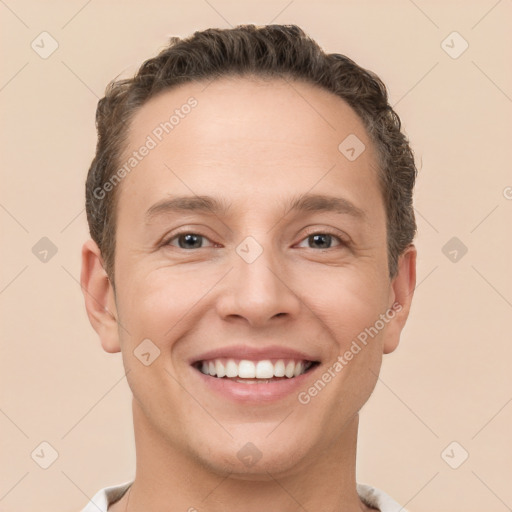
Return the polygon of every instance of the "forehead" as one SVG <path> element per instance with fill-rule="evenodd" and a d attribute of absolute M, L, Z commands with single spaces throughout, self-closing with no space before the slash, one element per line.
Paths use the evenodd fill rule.
<path fill-rule="evenodd" d="M 270 80 L 230 77 L 207 82 L 191 82 L 161 93 L 142 106 L 132 119 L 124 162 L 136 151 L 145 146 L 150 148 L 121 183 L 121 189 L 129 192 L 130 199 L 119 198 L 119 208 L 134 207 L 133 195 L 135 191 L 140 203 L 145 202 L 147 207 L 173 192 L 246 198 L 267 195 L 270 203 L 311 190 L 315 192 L 332 191 L 334 186 L 339 186 L 357 203 L 370 193 L 369 184 L 377 191 L 375 150 L 359 117 L 345 101 L 331 93 L 311 84 L 274 79 Z M 360 144 L 355 150 L 365 149 L 358 158 L 352 161 L 338 149 L 345 139 Z"/>
<path fill-rule="evenodd" d="M 367 138 L 366 130 L 360 118 L 344 100 L 330 92 L 308 83 L 290 81 L 282 79 L 265 79 L 257 77 L 225 77 L 211 82 L 191 82 L 160 93 L 141 107 L 132 120 L 130 127 L 130 143 L 135 144 L 149 133 L 153 133 L 158 142 L 171 143 L 173 138 L 181 144 L 185 140 L 208 144 L 236 144 L 229 149 L 234 150 L 243 145 L 244 154 L 258 156 L 258 141 L 267 142 L 270 136 L 275 144 L 294 144 L 308 149 L 314 146 L 336 148 L 346 134 L 356 134 L 361 138 Z M 247 138 L 254 140 L 254 146 L 246 145 Z M 186 128 L 193 123 L 193 133 Z"/>

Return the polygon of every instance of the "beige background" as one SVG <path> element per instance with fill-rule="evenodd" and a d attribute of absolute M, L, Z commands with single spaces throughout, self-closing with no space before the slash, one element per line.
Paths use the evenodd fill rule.
<path fill-rule="evenodd" d="M 386 356 L 378 386 L 361 414 L 357 480 L 383 489 L 413 512 L 498 512 L 512 509 L 512 404 L 510 319 L 512 310 L 511 234 L 512 206 L 511 142 L 512 108 L 512 2 L 491 0 L 438 2 L 422 0 L 370 1 L 264 1 L 196 0 L 181 2 L 147 0 L 143 2 L 0 0 L 2 49 L 0 88 L 2 147 L 0 306 L 2 313 L 0 423 L 1 436 L 0 511 L 78 511 L 100 488 L 133 478 L 134 452 L 129 391 L 119 354 L 105 354 L 88 322 L 78 281 L 81 243 L 88 237 L 84 207 L 84 179 L 95 148 L 94 110 L 107 82 L 118 74 L 132 72 L 165 44 L 169 35 L 185 36 L 199 29 L 250 23 L 298 23 L 327 50 L 343 53 L 382 77 L 410 138 L 420 170 L 415 201 L 419 233 L 418 285 L 409 322 L 396 353 Z M 30 47 L 43 30 L 49 32 L 60 47 L 45 60 Z M 456 30 L 470 45 L 456 60 L 442 48 L 442 41 Z M 45 440 L 60 454 L 46 471 L 35 462 L 47 458 L 30 455 Z M 43 263 L 31 251 L 41 237 L 48 237 L 59 251 Z M 467 254 L 454 263 L 441 250 L 453 236 L 467 246 Z M 461 48 L 462 40 L 448 38 L 451 53 Z M 457 470 L 449 467 L 461 461 L 465 450 L 470 456 Z"/>

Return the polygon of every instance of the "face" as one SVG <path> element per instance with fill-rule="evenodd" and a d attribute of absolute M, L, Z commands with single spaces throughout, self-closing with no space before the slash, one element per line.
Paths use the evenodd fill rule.
<path fill-rule="evenodd" d="M 142 107 L 132 121 L 125 161 L 137 151 L 137 162 L 118 186 L 115 270 L 115 297 L 110 286 L 105 299 L 118 322 L 94 320 L 106 351 L 121 350 L 134 400 L 135 428 L 218 473 L 230 472 L 243 478 L 268 472 L 284 473 L 301 468 L 328 451 L 351 423 L 374 389 L 383 354 L 396 348 L 408 311 L 414 285 L 414 247 L 401 258 L 397 278 L 389 280 L 384 205 L 378 183 L 375 150 L 358 116 L 343 100 L 312 85 L 236 78 L 198 84 L 187 84 L 160 94 Z M 337 148 L 350 135 L 357 158 Z M 177 109 L 171 128 L 164 124 Z"/>

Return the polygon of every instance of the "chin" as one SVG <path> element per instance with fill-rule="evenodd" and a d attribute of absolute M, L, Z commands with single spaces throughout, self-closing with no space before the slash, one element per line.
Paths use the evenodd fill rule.
<path fill-rule="evenodd" d="M 217 443 L 213 446 L 209 444 L 206 458 L 204 452 L 196 455 L 203 465 L 215 472 L 224 475 L 229 472 L 231 478 L 242 480 L 252 480 L 267 481 L 278 475 L 284 476 L 297 471 L 299 467 L 303 467 L 303 461 L 308 459 L 308 452 L 314 448 L 291 433 L 287 435 L 268 434 L 268 430 L 260 435 L 239 436 L 227 443 Z"/>

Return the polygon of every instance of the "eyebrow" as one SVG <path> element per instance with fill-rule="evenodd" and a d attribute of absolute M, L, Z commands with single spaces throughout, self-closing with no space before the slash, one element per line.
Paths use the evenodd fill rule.
<path fill-rule="evenodd" d="M 149 222 L 152 218 L 161 214 L 188 212 L 196 212 L 224 216 L 228 213 L 231 205 L 226 199 L 222 198 L 217 199 L 213 197 L 204 195 L 200 196 L 176 196 L 164 199 L 151 206 L 146 212 L 146 220 Z M 304 194 L 297 197 L 292 198 L 286 211 L 286 214 L 291 211 L 298 212 L 332 212 L 340 214 L 348 215 L 360 220 L 366 220 L 366 212 L 345 198 L 319 194 Z"/>

